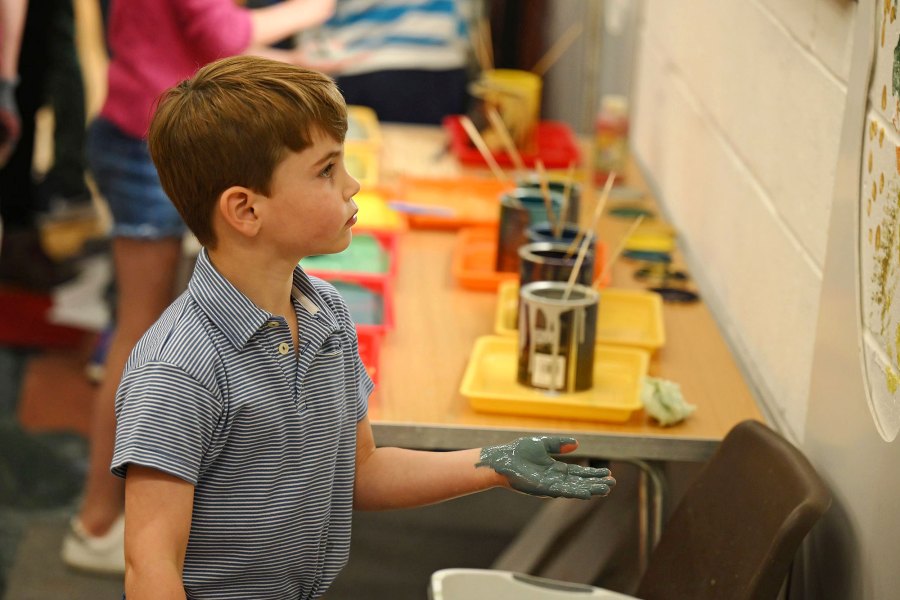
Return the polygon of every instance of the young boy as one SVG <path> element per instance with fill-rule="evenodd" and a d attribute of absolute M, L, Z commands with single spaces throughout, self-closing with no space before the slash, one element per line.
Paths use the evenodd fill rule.
<path fill-rule="evenodd" d="M 126 478 L 126 589 L 128 600 L 179 598 L 314 598 L 322 595 L 348 559 L 352 509 L 381 509 L 422 505 L 501 485 L 538 495 L 584 497 L 608 494 L 613 481 L 607 469 L 591 469 L 555 461 L 547 453 L 574 449 L 572 438 L 523 438 L 504 446 L 439 453 L 375 447 L 365 404 L 373 386 L 359 358 L 354 326 L 343 301 L 330 284 L 306 275 L 297 265 L 306 255 L 339 252 L 348 246 L 358 210 L 352 199 L 360 187 L 344 168 L 342 147 L 347 125 L 346 106 L 333 81 L 320 73 L 261 58 L 243 56 L 214 62 L 163 95 L 149 132 L 149 147 L 164 188 L 203 247 L 187 291 L 177 299 L 134 348 L 116 398 L 117 430 L 112 472 Z"/>

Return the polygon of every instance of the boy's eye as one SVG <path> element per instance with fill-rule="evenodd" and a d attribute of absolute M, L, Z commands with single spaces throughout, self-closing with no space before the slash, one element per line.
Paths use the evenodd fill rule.
<path fill-rule="evenodd" d="M 335 165 L 334 163 L 329 163 L 320 173 L 320 177 L 330 178 L 333 174 L 333 172 Z"/>

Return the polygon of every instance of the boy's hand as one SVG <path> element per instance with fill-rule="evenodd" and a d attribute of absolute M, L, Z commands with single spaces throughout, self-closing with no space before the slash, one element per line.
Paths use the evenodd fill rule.
<path fill-rule="evenodd" d="M 607 496 L 616 482 L 607 468 L 593 468 L 570 464 L 553 459 L 549 454 L 570 452 L 577 447 L 577 441 L 572 437 L 549 436 L 520 438 L 508 444 L 483 448 L 477 466 L 488 466 L 505 477 L 512 488 L 531 495 L 588 499 L 593 496 Z"/>

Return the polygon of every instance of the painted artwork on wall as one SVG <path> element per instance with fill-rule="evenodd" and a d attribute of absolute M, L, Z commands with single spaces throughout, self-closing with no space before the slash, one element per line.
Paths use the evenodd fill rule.
<path fill-rule="evenodd" d="M 893 441 L 900 431 L 900 22 L 897 18 L 897 0 L 881 0 L 881 18 L 865 133 L 859 208 L 859 303 L 861 326 L 862 367 L 867 385 L 866 395 L 876 427 L 885 441 Z"/>

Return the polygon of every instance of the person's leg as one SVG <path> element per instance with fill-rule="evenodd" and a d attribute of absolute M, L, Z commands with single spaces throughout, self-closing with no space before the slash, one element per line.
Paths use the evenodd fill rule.
<path fill-rule="evenodd" d="M 92 408 L 91 445 L 89 468 L 79 520 L 89 535 L 97 536 L 104 535 L 123 510 L 124 482 L 109 472 L 113 450 L 115 433 L 114 399 L 121 373 L 132 349 L 142 335 L 155 321 L 172 300 L 181 254 L 181 239 L 141 240 L 118 238 L 113 241 L 113 258 L 118 291 L 116 328 L 108 351 L 103 380 L 96 393 Z"/>
<path fill-rule="evenodd" d="M 93 406 L 89 464 L 81 509 L 63 543 L 62 557 L 66 565 L 95 572 L 120 572 L 124 571 L 123 518 L 124 484 L 109 472 L 115 437 L 115 395 L 125 363 L 134 345 L 173 299 L 180 261 L 182 240 L 185 227 L 176 210 L 163 191 L 145 142 L 127 135 L 110 122 L 99 117 L 90 127 L 88 134 L 88 157 L 95 180 L 113 215 L 112 250 L 117 289 L 115 330 L 107 356 L 103 379 L 97 391 Z"/>
<path fill-rule="evenodd" d="M 42 210 L 48 212 L 51 218 L 63 218 L 85 216 L 93 216 L 93 206 L 90 192 L 85 181 L 86 162 L 85 157 L 85 96 L 83 80 L 75 43 L 74 14 L 71 0 L 54 0 L 55 13 L 51 23 L 52 27 L 48 50 L 50 67 L 47 74 L 46 89 L 48 100 L 54 111 L 54 163 L 38 188 Z"/>

